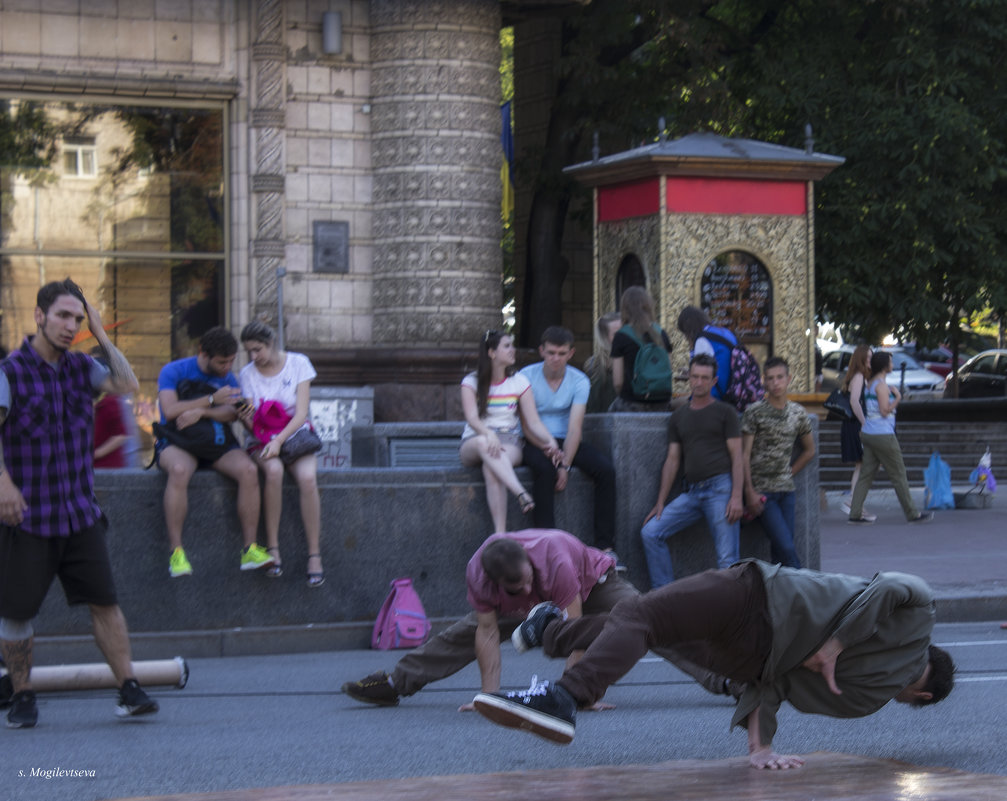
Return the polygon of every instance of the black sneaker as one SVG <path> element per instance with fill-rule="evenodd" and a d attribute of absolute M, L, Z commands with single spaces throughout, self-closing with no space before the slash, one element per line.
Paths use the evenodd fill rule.
<path fill-rule="evenodd" d="M 544 602 L 533 607 L 525 619 L 514 631 L 511 638 L 514 647 L 519 653 L 523 653 L 532 648 L 541 646 L 543 634 L 546 627 L 550 622 L 558 617 L 562 619 L 566 618 L 565 612 L 550 602 Z"/>
<path fill-rule="evenodd" d="M 911 520 L 908 520 L 909 523 L 926 523 L 931 522 L 934 518 L 933 512 L 924 512 L 919 514 Z"/>
<path fill-rule="evenodd" d="M 119 691 L 116 715 L 120 717 L 130 717 L 156 713 L 159 709 L 158 703 L 150 698 L 139 685 L 136 679 L 126 679 Z"/>
<path fill-rule="evenodd" d="M 560 685 L 550 685 L 548 681 L 538 682 L 537 676 L 533 676 L 530 689 L 522 691 L 512 691 L 505 694 L 497 693 L 478 693 L 473 700 L 475 709 L 491 721 L 501 726 L 526 730 L 557 744 L 569 744 L 574 738 L 577 701 Z"/>
<path fill-rule="evenodd" d="M 857 518 L 852 517 L 848 518 L 848 524 L 855 525 L 869 525 L 874 524 L 875 520 L 864 516 Z"/>
<path fill-rule="evenodd" d="M 10 703 L 10 709 L 7 716 L 7 728 L 32 728 L 37 724 L 38 714 L 35 693 L 29 689 L 14 694 Z"/>
<path fill-rule="evenodd" d="M 378 671 L 358 681 L 348 682 L 342 685 L 342 692 L 357 701 L 382 706 L 393 706 L 399 704 L 399 694 L 390 683 L 388 674 L 383 671 Z"/>

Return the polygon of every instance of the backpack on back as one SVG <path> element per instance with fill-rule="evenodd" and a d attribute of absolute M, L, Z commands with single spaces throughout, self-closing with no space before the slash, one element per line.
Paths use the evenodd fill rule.
<path fill-rule="evenodd" d="M 664 346 L 661 330 L 656 324 L 652 326 L 651 333 L 655 341 L 643 342 L 632 327 L 628 324 L 619 329 L 640 346 L 634 363 L 630 387 L 635 400 L 653 402 L 670 400 L 672 393 L 672 375 L 668 352 Z"/>
<path fill-rule="evenodd" d="M 372 648 L 382 650 L 412 648 L 423 644 L 431 629 L 431 624 L 426 615 L 421 601 L 409 577 L 394 579 L 390 584 L 391 589 L 382 606 L 374 625 L 371 644 Z"/>
<path fill-rule="evenodd" d="M 764 397 L 764 391 L 758 362 L 745 345 L 739 342 L 733 343 L 720 335 L 705 329 L 701 335 L 716 345 L 728 348 L 730 352 L 730 373 L 726 391 L 721 399 L 735 407 L 739 412 L 743 412 L 748 406 Z"/>

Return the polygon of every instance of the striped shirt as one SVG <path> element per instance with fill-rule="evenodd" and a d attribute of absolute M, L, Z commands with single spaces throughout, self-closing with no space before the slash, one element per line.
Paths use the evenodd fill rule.
<path fill-rule="evenodd" d="M 0 365 L 10 389 L 9 412 L 0 430 L 6 464 L 12 480 L 21 492 L 28 507 L 20 529 L 42 537 L 67 536 L 90 527 L 100 519 L 101 512 L 93 492 L 93 359 L 82 353 L 66 350 L 55 367 L 43 359 L 26 338 L 20 349 L 10 354 Z"/>
<path fill-rule="evenodd" d="M 490 385 L 488 391 L 486 416 L 482 418 L 488 427 L 499 433 L 520 434 L 518 409 L 521 396 L 531 388 L 528 378 L 519 373 L 505 378 L 502 382 Z M 463 379 L 462 384 L 477 392 L 477 379 L 475 373 L 471 373 Z M 463 440 L 475 435 L 475 431 L 466 423 L 462 436 Z"/>

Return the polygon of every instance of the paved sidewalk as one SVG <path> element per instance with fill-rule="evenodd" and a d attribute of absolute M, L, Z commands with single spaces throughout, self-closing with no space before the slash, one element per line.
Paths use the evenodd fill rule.
<path fill-rule="evenodd" d="M 879 518 L 874 525 L 850 525 L 840 508 L 841 492 L 825 492 L 827 507 L 821 514 L 821 570 L 868 576 L 880 570 L 896 570 L 920 575 L 930 584 L 938 598 L 938 618 L 943 622 L 1007 619 L 1007 499 L 995 496 L 991 508 L 936 510 L 932 523 L 908 525 L 892 490 L 870 491 L 865 507 Z M 914 490 L 912 494 L 919 508 L 923 510 L 923 490 Z"/>

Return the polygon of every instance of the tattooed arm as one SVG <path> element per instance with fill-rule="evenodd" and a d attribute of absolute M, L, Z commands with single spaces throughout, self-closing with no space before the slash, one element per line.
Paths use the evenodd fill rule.
<path fill-rule="evenodd" d="M 130 394 L 136 392 L 139 386 L 137 379 L 125 356 L 112 344 L 102 325 L 100 313 L 87 301 L 85 305 L 89 329 L 97 341 L 108 364 L 110 374 L 102 386 L 103 391 L 115 394 Z"/>

